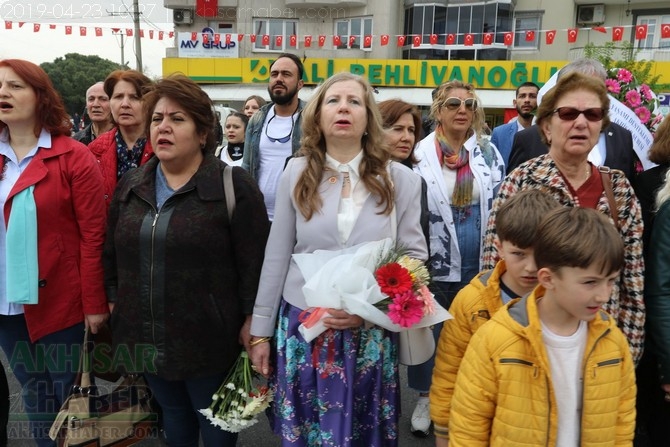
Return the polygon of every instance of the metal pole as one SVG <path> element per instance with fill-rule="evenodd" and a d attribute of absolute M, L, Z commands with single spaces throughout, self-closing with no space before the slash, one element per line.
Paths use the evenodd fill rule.
<path fill-rule="evenodd" d="M 121 59 L 121 63 L 120 67 L 125 68 L 126 66 L 124 48 L 125 50 L 125 35 L 123 31 L 124 30 L 117 29 L 113 30 L 113 34 L 117 36 L 120 36 L 120 41 Z"/>
<path fill-rule="evenodd" d="M 135 34 L 135 42 L 136 64 L 136 68 L 141 74 L 143 71 L 142 54 L 141 49 L 140 26 L 140 13 L 138 4 L 140 0 L 133 0 L 133 18 Z"/>

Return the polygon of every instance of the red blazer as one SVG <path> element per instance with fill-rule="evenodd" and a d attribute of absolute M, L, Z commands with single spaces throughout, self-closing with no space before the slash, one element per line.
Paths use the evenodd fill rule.
<path fill-rule="evenodd" d="M 66 136 L 54 136 L 52 140 L 52 148 L 40 149 L 13 187 L 4 206 L 5 225 L 7 224 L 11 210 L 13 197 L 22 190 L 34 184 L 34 196 L 37 208 L 39 283 L 39 302 L 35 305 L 24 305 L 24 311 L 30 337 L 33 342 L 44 336 L 72 326 L 83 321 L 85 314 L 101 314 L 109 312 L 103 284 L 102 254 L 106 221 L 106 208 L 103 193 L 103 180 L 94 158 L 84 145 Z M 4 157 L 0 164 L 4 165 Z"/>
<path fill-rule="evenodd" d="M 89 144 L 88 147 L 97 160 L 99 166 L 104 178 L 104 196 L 108 207 L 111 202 L 117 182 L 117 163 L 116 140 L 116 135 L 118 131 L 118 126 L 111 130 L 102 134 Z M 150 141 L 148 139 L 140 160 L 140 166 L 146 163 L 154 154 Z"/>

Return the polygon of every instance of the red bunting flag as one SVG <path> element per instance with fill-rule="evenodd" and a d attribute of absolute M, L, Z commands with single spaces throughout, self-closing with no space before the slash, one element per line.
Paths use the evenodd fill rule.
<path fill-rule="evenodd" d="M 455 42 L 455 34 L 448 34 L 446 39 L 446 43 L 449 45 L 453 45 Z"/>
<path fill-rule="evenodd" d="M 545 37 L 546 44 L 549 45 L 553 44 L 556 34 L 556 30 L 550 30 L 546 32 Z"/>
<path fill-rule="evenodd" d="M 318 43 L 319 47 L 323 47 L 325 45 L 326 37 L 325 35 L 319 35 L 318 39 Z"/>
<path fill-rule="evenodd" d="M 80 32 L 80 36 L 85 36 L 87 35 L 87 31 L 86 27 L 82 26 L 79 27 Z"/>
<path fill-rule="evenodd" d="M 257 35 L 253 34 L 252 33 L 249 37 L 251 43 L 256 43 L 257 37 Z"/>
<path fill-rule="evenodd" d="M 191 35 L 191 39 L 192 41 L 196 41 L 197 39 L 197 32 L 192 32 Z"/>
<path fill-rule="evenodd" d="M 312 36 L 310 35 L 305 35 L 304 38 L 304 46 L 308 48 L 311 47 L 312 40 Z"/>
<path fill-rule="evenodd" d="M 576 28 L 569 28 L 567 32 L 568 43 L 575 43 L 577 39 L 578 35 L 578 29 Z"/>
<path fill-rule="evenodd" d="M 384 46 L 388 45 L 390 37 L 388 34 L 384 34 L 382 35 L 381 36 L 381 45 Z"/>
<path fill-rule="evenodd" d="M 333 45 L 339 47 L 341 44 L 341 37 L 338 35 L 334 35 L 333 38 Z"/>
<path fill-rule="evenodd" d="M 202 36 L 203 40 L 203 44 L 208 44 L 209 42 L 209 35 L 205 33 L 203 33 Z"/>
<path fill-rule="evenodd" d="M 158 39 L 161 40 L 163 40 L 164 36 L 164 31 L 159 31 L 158 35 Z"/>
<path fill-rule="evenodd" d="M 135 34 L 134 33 L 133 29 L 127 28 L 126 31 L 126 35 L 127 37 L 131 37 Z"/>
<path fill-rule="evenodd" d="M 464 45 L 467 46 L 472 46 L 474 43 L 474 35 L 469 33 L 466 33 L 464 37 Z"/>
<path fill-rule="evenodd" d="M 370 48 L 372 44 L 372 36 L 370 35 L 365 35 L 364 38 L 364 47 L 366 48 Z"/>
<path fill-rule="evenodd" d="M 620 26 L 616 26 L 612 28 L 612 40 L 616 42 L 617 41 L 621 41 L 623 37 L 624 29 L 624 27 Z"/>
<path fill-rule="evenodd" d="M 592 27 L 592 30 L 597 31 L 602 33 L 606 33 L 606 28 L 601 26 L 596 26 L 598 27 Z"/>
<path fill-rule="evenodd" d="M 534 41 L 535 39 L 535 31 L 533 30 L 527 30 L 525 33 L 525 41 L 530 42 Z"/>
<path fill-rule="evenodd" d="M 413 37 L 413 47 L 419 47 L 421 44 L 421 37 L 420 35 L 416 35 L 414 36 Z"/>
<path fill-rule="evenodd" d="M 493 42 L 494 33 L 488 32 L 483 34 L 483 44 L 486 45 L 491 45 Z"/>
<path fill-rule="evenodd" d="M 356 40 L 356 36 L 352 36 L 354 35 L 350 36 L 349 37 L 348 42 L 349 48 L 353 48 L 355 44 Z"/>
<path fill-rule="evenodd" d="M 67 35 L 71 35 L 72 33 L 72 26 L 70 25 L 66 25 L 65 28 L 65 34 Z"/>
<path fill-rule="evenodd" d="M 228 45 L 231 43 L 232 39 L 232 35 L 230 33 L 226 33 L 224 39 L 225 37 L 225 44 Z"/>
<path fill-rule="evenodd" d="M 406 36 L 404 35 L 400 35 L 402 36 L 397 36 L 397 46 L 400 47 L 404 46 L 406 41 Z"/>
<path fill-rule="evenodd" d="M 56 29 L 56 25 L 54 24 L 50 24 L 49 27 L 51 29 Z"/>
<path fill-rule="evenodd" d="M 173 38 L 174 36 L 174 31 L 170 31 L 168 34 L 169 39 L 170 38 Z"/>
<path fill-rule="evenodd" d="M 145 29 L 140 29 L 139 32 L 139 36 L 140 38 L 144 38 L 145 37 L 144 30 Z"/>
<path fill-rule="evenodd" d="M 282 35 L 279 35 L 275 36 L 275 46 L 278 47 L 282 47 L 283 43 L 283 37 Z"/>
<path fill-rule="evenodd" d="M 103 35 L 103 31 L 101 27 L 95 27 L 95 33 L 96 37 L 101 37 Z"/>
<path fill-rule="evenodd" d="M 510 46 L 513 44 L 514 38 L 514 34 L 511 32 L 505 32 L 504 35 L 504 45 L 509 46 Z"/>
<path fill-rule="evenodd" d="M 149 30 L 149 38 L 152 39 L 154 38 L 154 30 Z"/>
<path fill-rule="evenodd" d="M 19 28 L 22 28 L 23 26 L 26 22 L 18 22 Z"/>
<path fill-rule="evenodd" d="M 221 40 L 221 36 L 220 33 L 215 33 L 214 36 L 214 44 L 219 45 Z"/>
<path fill-rule="evenodd" d="M 640 24 L 642 25 L 637 25 L 635 29 L 635 39 L 638 40 L 642 40 L 647 38 L 648 25 L 646 24 Z"/>
<path fill-rule="evenodd" d="M 217 17 L 218 13 L 218 0 L 196 0 L 196 15 L 203 17 Z"/>
<path fill-rule="evenodd" d="M 661 37 L 664 38 L 670 38 L 670 24 L 662 24 L 661 27 Z"/>
<path fill-rule="evenodd" d="M 432 45 L 436 45 L 438 42 L 438 35 L 436 34 L 431 34 L 430 37 L 430 44 Z"/>
<path fill-rule="evenodd" d="M 12 21 L 7 21 L 6 19 L 5 24 L 5 29 L 12 29 Z"/>
<path fill-rule="evenodd" d="M 268 34 L 264 34 L 263 36 L 262 34 L 262 40 L 261 42 L 263 46 L 268 46 L 270 43 L 270 37 Z"/>
<path fill-rule="evenodd" d="M 237 38 L 238 36 L 238 44 L 240 41 L 241 43 L 244 37 L 244 34 L 242 33 L 238 33 Z"/>
<path fill-rule="evenodd" d="M 297 45 L 297 37 L 295 34 L 291 34 L 289 38 L 289 46 L 294 47 L 298 46 Z"/>
<path fill-rule="evenodd" d="M 33 31 L 35 32 L 39 32 L 40 30 L 41 25 L 38 23 L 34 23 L 33 27 Z"/>

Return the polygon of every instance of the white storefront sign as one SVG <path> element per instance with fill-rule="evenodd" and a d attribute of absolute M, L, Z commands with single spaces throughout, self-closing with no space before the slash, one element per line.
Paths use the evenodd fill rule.
<path fill-rule="evenodd" d="M 214 57 L 221 58 L 239 58 L 239 53 L 238 38 L 237 34 L 230 34 L 230 41 L 226 44 L 226 34 L 220 34 L 220 40 L 216 44 L 214 34 L 207 32 L 207 42 L 204 41 L 203 31 L 195 34 L 196 39 L 192 41 L 193 33 L 189 32 L 178 32 L 178 51 L 179 57 L 186 58 L 210 58 Z"/>

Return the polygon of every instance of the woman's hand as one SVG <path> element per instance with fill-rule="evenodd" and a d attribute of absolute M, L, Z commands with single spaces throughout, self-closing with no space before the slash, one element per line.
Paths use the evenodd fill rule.
<path fill-rule="evenodd" d="M 256 337 L 252 336 L 247 351 L 252 364 L 252 368 L 267 378 L 269 377 L 271 370 L 270 360 L 271 346 L 270 339 L 267 337 Z M 259 343 L 254 343 L 260 339 L 267 339 Z"/>
<path fill-rule="evenodd" d="M 109 313 L 105 313 L 103 314 L 95 314 L 85 315 L 85 327 L 90 330 L 92 334 L 96 334 L 101 326 L 102 327 L 109 317 Z"/>
<path fill-rule="evenodd" d="M 347 313 L 346 311 L 339 309 L 328 309 L 329 317 L 323 319 L 324 326 L 330 329 L 340 330 L 357 328 L 363 325 L 364 321 L 360 316 Z"/>
<path fill-rule="evenodd" d="M 238 341 L 241 345 L 243 345 L 246 351 L 249 352 L 250 348 L 249 344 L 251 340 L 251 336 L 250 331 L 252 315 L 248 315 L 246 318 L 244 323 L 241 329 L 239 334 Z"/>

